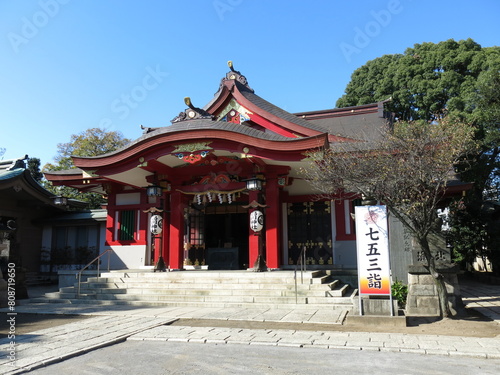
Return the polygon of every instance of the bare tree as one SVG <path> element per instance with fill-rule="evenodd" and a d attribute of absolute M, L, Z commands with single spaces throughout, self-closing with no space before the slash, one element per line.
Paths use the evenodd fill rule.
<path fill-rule="evenodd" d="M 339 195 L 356 193 L 368 198 L 377 200 L 386 205 L 388 209 L 412 234 L 425 256 L 428 270 L 433 277 L 437 287 L 441 316 L 447 317 L 452 315 L 449 305 L 443 277 L 438 271 L 429 244 L 429 236 L 435 227 L 437 218 L 436 210 L 442 201 L 450 180 L 455 177 L 453 167 L 464 160 L 463 156 L 474 148 L 473 137 L 473 128 L 464 123 L 445 118 L 431 123 L 423 121 L 395 123 L 392 129 L 387 129 L 378 142 L 364 142 L 342 143 L 332 144 L 330 148 L 312 156 L 313 162 L 303 173 L 313 186 L 326 194 Z"/>

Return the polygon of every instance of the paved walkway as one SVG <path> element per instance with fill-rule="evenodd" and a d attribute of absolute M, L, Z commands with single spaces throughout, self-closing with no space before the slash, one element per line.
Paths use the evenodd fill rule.
<path fill-rule="evenodd" d="M 486 316 L 500 324 L 500 285 L 491 285 L 482 283 L 475 281 L 468 280 L 461 283 L 461 291 L 462 297 L 467 306 L 476 310 L 485 316 Z"/>
<path fill-rule="evenodd" d="M 181 341 L 185 342 L 306 347 L 384 351 L 500 359 L 500 337 L 486 338 L 428 335 L 415 335 L 394 333 L 353 332 L 270 329 L 253 329 L 202 327 L 192 327 L 168 324 L 180 318 L 264 321 L 270 322 L 340 324 L 345 317 L 345 313 L 291 309 L 231 309 L 180 307 L 157 307 L 151 308 L 119 305 L 100 306 L 47 303 L 16 306 L 15 311 L 0 309 L 8 320 L 22 313 L 68 314 L 89 315 L 93 317 L 55 327 L 17 336 L 14 340 L 0 340 L 0 374 L 18 374 L 72 357 L 104 346 L 127 340 Z M 465 303 L 491 318 L 500 324 L 500 287 L 474 283 L 466 283 L 461 286 Z"/>
<path fill-rule="evenodd" d="M 14 340 L 6 339 L 0 340 L 0 351 L 2 355 L 0 361 L 0 374 L 16 374 L 64 360 L 86 352 L 123 341 L 131 335 L 143 332 L 160 325 L 171 323 L 172 319 L 149 317 L 126 316 L 118 319 L 114 316 L 97 316 L 91 319 L 87 319 L 22 335 L 16 336 Z M 15 343 L 12 348 L 11 341 Z"/>

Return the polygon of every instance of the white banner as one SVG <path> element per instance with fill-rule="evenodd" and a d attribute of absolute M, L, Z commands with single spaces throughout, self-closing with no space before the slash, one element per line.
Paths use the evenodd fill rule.
<path fill-rule="evenodd" d="M 359 294 L 378 295 L 391 295 L 389 248 L 387 212 L 386 206 L 355 206 L 355 215 L 358 273 L 359 287 Z"/>

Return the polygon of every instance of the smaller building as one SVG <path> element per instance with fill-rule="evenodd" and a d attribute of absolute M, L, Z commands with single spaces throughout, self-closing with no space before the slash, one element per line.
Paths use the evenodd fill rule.
<path fill-rule="evenodd" d="M 30 272 L 38 272 L 40 265 L 40 257 L 42 234 L 42 220 L 60 213 L 63 209 L 55 204 L 56 196 L 42 187 L 32 176 L 30 171 L 25 168 L 28 155 L 17 159 L 0 161 L 0 224 L 2 237 L 0 241 L 0 261 L 4 273 L 8 263 L 15 263 L 17 267 L 21 267 Z"/>
<path fill-rule="evenodd" d="M 86 210 L 70 211 L 59 214 L 43 220 L 43 228 L 41 248 L 41 260 L 40 271 L 43 273 L 49 273 L 54 274 L 63 270 L 79 270 L 83 268 L 104 251 L 105 227 L 107 212 L 105 209 L 95 209 L 93 210 Z"/>
<path fill-rule="evenodd" d="M 17 269 L 22 270 L 22 274 L 34 275 L 39 273 L 56 274 L 59 268 L 74 269 L 86 264 L 96 256 L 102 248 L 104 243 L 104 225 L 106 218 L 106 210 L 81 210 L 87 205 L 83 202 L 69 199 L 65 204 L 61 205 L 56 195 L 47 190 L 36 181 L 26 167 L 27 155 L 16 159 L 0 161 L 0 258 L 1 270 L 4 275 L 8 264 L 15 264 Z M 18 278 L 24 277 L 20 274 Z"/>

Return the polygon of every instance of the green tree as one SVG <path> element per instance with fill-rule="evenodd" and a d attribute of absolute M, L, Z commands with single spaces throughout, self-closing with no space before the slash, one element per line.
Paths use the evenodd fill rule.
<path fill-rule="evenodd" d="M 358 193 L 365 197 L 377 200 L 386 205 L 390 213 L 400 220 L 413 236 L 420 247 L 427 261 L 427 267 L 436 282 L 442 316 L 446 317 L 451 315 L 446 289 L 442 276 L 437 270 L 434 257 L 430 250 L 429 237 L 436 230 L 437 210 L 442 202 L 448 183 L 452 177 L 452 167 L 463 161 L 462 155 L 473 149 L 473 128 L 462 122 L 446 118 L 439 121 L 429 122 L 423 120 L 411 122 L 396 122 L 393 129 L 387 129 L 380 141 L 369 143 L 342 143 L 334 144 L 323 152 L 312 156 L 314 161 L 303 173 L 314 187 L 328 195 L 341 196 L 345 193 Z"/>
<path fill-rule="evenodd" d="M 65 170 L 74 168 L 73 162 L 71 156 L 89 157 L 102 155 L 116 150 L 123 147 L 131 141 L 123 137 L 122 133 L 115 131 L 108 131 L 98 128 L 92 128 L 77 134 L 71 135 L 70 142 L 57 144 L 58 151 L 58 155 L 54 158 L 55 164 L 46 164 L 43 169 L 52 171 L 57 170 Z"/>
<path fill-rule="evenodd" d="M 29 171 L 30 171 L 32 176 L 37 182 L 41 183 L 41 182 L 43 178 L 43 173 L 41 173 L 40 168 L 41 162 L 39 158 L 28 158 L 27 163 L 27 167 Z"/>
<path fill-rule="evenodd" d="M 131 141 L 123 137 L 122 133 L 115 131 L 108 131 L 98 128 L 92 128 L 78 134 L 71 135 L 70 142 L 58 144 L 58 155 L 54 158 L 55 164 L 48 163 L 43 167 L 43 171 L 54 171 L 67 170 L 75 168 L 71 156 L 89 157 L 102 155 L 116 150 L 123 147 Z M 45 187 L 56 194 L 84 201 L 88 203 L 90 208 L 97 208 L 106 201 L 100 194 L 80 192 L 73 188 L 61 186 L 54 186 L 46 181 Z"/>
<path fill-rule="evenodd" d="M 457 41 L 449 40 L 435 44 L 431 43 L 416 44 L 413 48 L 409 48 L 402 54 L 386 55 L 368 62 L 353 73 L 342 97 L 338 99 L 336 106 L 342 107 L 372 103 L 391 98 L 387 108 L 395 113 L 396 119 L 408 121 L 420 119 L 432 120 L 446 112 L 475 112 L 476 90 L 481 81 L 487 82 L 489 73 L 500 61 L 500 49 L 496 47 L 483 48 L 471 39 Z"/>
<path fill-rule="evenodd" d="M 457 236 L 452 237 L 457 248 L 465 249 L 470 239 L 465 233 L 475 233 L 480 236 L 475 226 L 490 227 L 474 207 L 481 206 L 485 200 L 499 201 L 500 169 L 500 47 L 482 47 L 471 39 L 457 41 L 449 40 L 438 43 L 423 43 L 407 49 L 403 54 L 386 55 L 368 62 L 354 72 L 344 94 L 337 102 L 338 107 L 366 104 L 391 98 L 387 104 L 387 109 L 395 114 L 396 120 L 412 121 L 420 119 L 430 121 L 439 119 L 448 114 L 456 116 L 473 125 L 475 129 L 475 138 L 480 145 L 474 154 L 469 155 L 469 162 L 467 170 L 459 170 L 463 181 L 474 182 L 472 190 L 463 202 L 471 226 L 465 230 L 466 220 L 455 220 L 454 224 L 460 222 L 462 230 L 457 230 Z"/>

